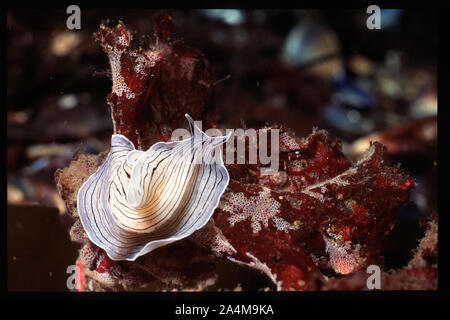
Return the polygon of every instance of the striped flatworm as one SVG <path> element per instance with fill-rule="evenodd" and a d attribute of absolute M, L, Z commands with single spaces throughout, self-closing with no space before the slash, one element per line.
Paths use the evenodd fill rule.
<path fill-rule="evenodd" d="M 155 249 L 186 237 L 202 227 L 208 222 L 229 182 L 229 175 L 222 161 L 222 144 L 226 142 L 230 136 L 211 137 L 198 128 L 190 116 L 186 114 L 191 130 L 191 137 L 180 141 L 158 142 L 145 151 L 136 150 L 132 142 L 123 135 L 113 134 L 111 140 L 111 149 L 105 161 L 91 177 L 83 184 L 78 193 L 78 211 L 83 227 L 92 242 L 105 250 L 109 257 L 114 260 L 133 260 Z"/>

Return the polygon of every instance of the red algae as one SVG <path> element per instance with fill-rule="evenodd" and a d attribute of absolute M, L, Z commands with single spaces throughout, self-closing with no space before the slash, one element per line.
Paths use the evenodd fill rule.
<path fill-rule="evenodd" d="M 94 35 L 97 40 L 109 57 L 113 82 L 112 92 L 108 97 L 115 132 L 127 136 L 135 145 L 138 149 L 145 150 L 157 141 L 166 140 L 170 137 L 170 130 L 185 125 L 184 113 L 189 113 L 193 118 L 207 120 L 206 114 L 207 110 L 213 107 L 213 86 L 211 72 L 209 64 L 200 52 L 183 44 L 179 41 L 169 41 L 171 32 L 171 18 L 167 16 L 158 16 L 155 31 L 158 40 L 147 47 L 140 47 L 130 31 L 121 23 L 112 29 L 103 25 Z"/>
<path fill-rule="evenodd" d="M 84 246 L 79 255 L 90 277 L 103 284 L 102 288 L 120 285 L 125 289 L 156 281 L 169 289 L 182 288 L 188 279 L 197 279 L 195 287 L 202 290 L 215 281 L 217 275 L 210 264 L 195 261 L 206 252 L 265 273 L 278 290 L 336 290 L 350 288 L 350 284 L 342 279 L 362 276 L 365 267 L 372 264 L 383 265 L 383 258 L 380 253 L 382 240 L 395 224 L 400 207 L 407 201 L 415 182 L 407 172 L 397 167 L 386 166 L 383 162 L 384 146 L 377 142 L 372 143 L 358 161 L 352 162 L 343 154 L 341 140 L 331 137 L 325 130 L 315 130 L 307 137 L 301 139 L 283 126 L 259 129 L 259 132 L 280 129 L 280 142 L 279 171 L 271 175 L 261 175 L 262 163 L 227 164 L 231 179 L 212 218 L 205 227 L 169 248 L 160 248 L 134 262 L 120 262 L 105 260 L 103 251 L 93 249 L 76 222 L 71 233 Z M 156 18 L 155 31 L 156 42 L 145 47 L 138 46 L 133 34 L 121 22 L 114 28 L 101 26 L 95 37 L 109 57 L 113 82 L 112 92 L 108 97 L 115 132 L 125 135 L 142 151 L 158 141 L 167 141 L 172 130 L 185 125 L 184 113 L 188 113 L 195 119 L 203 120 L 211 127 L 219 128 L 214 111 L 214 96 L 211 69 L 207 60 L 200 52 L 172 39 L 173 21 L 169 16 L 161 15 Z M 76 172 L 82 167 L 76 158 L 70 166 L 57 174 L 57 178 L 60 191 L 71 213 L 76 206 L 73 195 L 87 177 L 86 173 Z M 434 278 L 433 271 L 421 266 L 405 270 L 403 277 L 413 276 Z M 325 283 L 324 273 L 331 271 L 346 277 Z M 90 172 L 100 165 L 102 159 L 91 159 L 85 164 Z M 353 289 L 364 289 L 361 285 Z M 127 278 L 132 272 L 135 276 Z"/>
<path fill-rule="evenodd" d="M 405 183 L 411 179 L 404 170 L 389 168 L 382 163 L 383 148 L 378 142 L 371 145 L 364 156 L 357 162 L 353 164 L 344 157 L 339 140 L 333 139 L 324 131 L 314 131 L 310 136 L 285 149 L 280 156 L 281 168 L 295 169 L 296 174 L 287 176 L 289 186 L 277 187 L 265 176 L 260 175 L 258 165 L 253 165 L 251 170 L 256 173 L 256 183 L 241 183 L 235 175 L 224 195 L 214 217 L 215 225 L 229 241 L 236 252 L 228 256 L 231 260 L 260 269 L 273 279 L 279 290 L 313 290 L 317 279 L 321 277 L 321 270 L 332 269 L 339 274 L 349 274 L 371 264 L 382 264 L 379 254 L 381 240 L 394 224 L 400 207 L 409 197 L 410 188 L 405 188 Z M 295 274 L 301 274 L 300 283 L 291 280 Z M 301 167 L 292 162 L 303 160 Z M 289 135 L 289 139 L 296 140 L 295 136 Z M 247 167 L 242 165 L 241 172 Z"/>

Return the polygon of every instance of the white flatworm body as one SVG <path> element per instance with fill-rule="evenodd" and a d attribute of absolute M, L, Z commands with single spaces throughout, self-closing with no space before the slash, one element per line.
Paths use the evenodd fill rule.
<path fill-rule="evenodd" d="M 190 125 L 192 137 L 181 141 L 158 142 L 145 151 L 136 150 L 132 142 L 122 135 L 114 134 L 111 139 L 111 149 L 105 161 L 93 175 L 83 184 L 78 193 L 78 211 L 83 227 L 92 242 L 105 250 L 109 257 L 114 260 L 133 260 L 155 249 L 186 237 L 202 227 L 208 222 L 229 182 L 229 175 L 223 163 L 221 146 L 231 136 L 210 137 L 196 127 L 191 117 L 186 115 Z"/>

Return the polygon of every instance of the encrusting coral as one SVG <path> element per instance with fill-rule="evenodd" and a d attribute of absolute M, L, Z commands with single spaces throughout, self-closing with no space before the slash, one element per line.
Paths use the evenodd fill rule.
<path fill-rule="evenodd" d="M 207 224 L 188 238 L 157 249 L 133 261 L 113 261 L 100 249 L 90 242 L 79 220 L 76 201 L 78 191 L 83 183 L 104 162 L 106 154 L 92 155 L 77 154 L 70 165 L 56 173 L 58 189 L 75 221 L 70 232 L 72 240 L 83 244 L 79 256 L 84 272 L 83 290 L 138 290 L 144 288 L 155 290 L 205 290 L 216 282 L 215 260 L 225 259 L 260 271 L 270 279 L 277 290 L 364 290 L 367 276 L 365 268 L 372 264 L 383 265 L 382 240 L 395 224 L 400 207 L 406 202 L 415 183 L 408 173 L 398 167 L 389 167 L 383 164 L 384 147 L 377 142 L 371 143 L 367 150 L 355 164 L 349 161 L 343 153 L 340 140 L 331 137 L 326 131 L 314 129 L 308 137 L 301 139 L 282 126 L 271 126 L 256 131 L 269 134 L 275 129 L 279 130 L 280 138 L 279 172 L 272 175 L 261 175 L 262 163 L 226 164 L 230 177 L 230 182 L 216 210 Z M 112 113 L 114 132 L 127 136 L 139 150 L 145 150 L 155 142 L 169 140 L 171 131 L 185 124 L 184 114 L 188 113 L 195 119 L 200 119 L 211 127 L 217 127 L 214 106 L 212 78 L 209 64 L 202 54 L 178 41 L 171 41 L 172 19 L 165 15 L 157 16 L 155 30 L 156 41 L 151 44 L 147 38 L 139 44 L 122 22 L 112 29 L 102 25 L 95 37 L 109 57 L 114 88 L 108 98 Z M 437 256 L 437 228 L 435 222 L 430 222 L 428 231 L 415 256 L 408 266 L 393 273 L 383 272 L 383 289 L 437 289 L 437 262 L 424 258 Z M 425 277 L 431 281 L 424 284 Z"/>

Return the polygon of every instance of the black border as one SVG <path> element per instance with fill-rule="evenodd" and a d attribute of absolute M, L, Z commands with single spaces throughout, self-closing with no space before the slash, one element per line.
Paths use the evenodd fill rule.
<path fill-rule="evenodd" d="M 446 191 L 445 185 L 446 179 L 444 174 L 441 170 L 438 183 L 438 209 L 440 213 L 438 217 L 439 233 L 439 287 L 437 291 L 377 291 L 365 292 L 357 291 L 305 292 L 213 292 L 190 293 L 184 292 L 173 293 L 147 292 L 131 293 L 125 292 L 115 293 L 29 292 L 8 292 L 7 283 L 7 267 L 6 250 L 7 236 L 6 212 L 2 215 L 1 232 L 1 243 L 2 255 L 0 268 L 2 292 L 2 298 L 11 301 L 35 300 L 39 302 L 50 300 L 89 300 L 98 301 L 106 299 L 115 301 L 136 300 L 146 302 L 141 307 L 149 310 L 155 306 L 168 317 L 174 316 L 174 308 L 184 303 L 190 305 L 249 304 L 249 303 L 266 304 L 270 303 L 273 307 L 277 318 L 296 312 L 299 316 L 303 313 L 297 313 L 299 308 L 303 308 L 311 302 L 326 300 L 324 306 L 333 300 L 339 302 L 346 300 L 364 301 L 413 300 L 450 300 L 448 281 L 446 256 L 448 251 L 447 243 L 448 235 L 446 231 L 448 224 L 448 215 L 443 203 L 440 193 Z M 375 1 L 358 3 L 343 1 L 325 5 L 316 1 L 307 3 L 291 1 L 284 5 L 290 6 L 295 5 L 307 9 L 350 9 L 365 8 L 372 3 L 387 8 L 403 8 L 415 10 L 436 10 L 438 19 L 438 34 L 445 40 L 447 31 L 443 30 L 447 21 L 445 8 L 433 7 L 431 3 L 417 3 L 393 1 Z M 442 67 L 449 59 L 448 51 L 440 44 L 444 41 L 439 41 L 438 60 L 438 171 L 441 167 L 445 172 L 447 160 L 441 159 L 440 147 L 444 136 L 441 128 L 446 126 L 444 114 L 448 106 L 446 97 L 447 93 L 447 68 Z M 243 3 L 231 2 L 192 1 L 175 4 L 165 1 L 165 3 L 145 2 L 147 10 L 158 7 L 173 8 L 181 8 L 187 5 L 191 8 L 250 8 L 255 6 L 259 8 L 270 9 L 280 8 L 283 4 L 278 1 L 262 3 L 250 2 Z M 70 4 L 79 4 L 82 8 L 101 9 L 108 5 L 117 9 L 125 9 L 129 4 L 123 1 L 121 5 L 106 3 L 98 5 L 91 2 L 84 5 L 79 1 L 64 4 L 58 3 L 53 9 L 64 9 Z M 11 3 L 11 8 L 45 10 L 45 6 L 39 2 L 27 6 L 22 3 Z M 6 184 L 2 183 L 2 205 L 6 208 Z M 343 304 L 341 310 L 344 314 L 350 312 L 353 307 Z M 3 116 L 5 147 L 7 134 L 6 115 Z M 7 56 L 6 41 L 2 41 L 3 58 Z M 6 84 L 6 59 L 3 59 L 2 68 Z M 3 154 L 5 176 L 6 181 L 6 147 Z M 139 4 L 132 4 L 132 8 L 140 8 Z M 6 28 L 6 8 L 3 13 Z M 6 102 L 6 90 L 4 90 L 4 101 Z M 76 312 L 75 309 L 66 313 Z M 2 28 L 2 32 L 7 31 Z M 378 308 L 374 306 L 372 310 Z"/>

